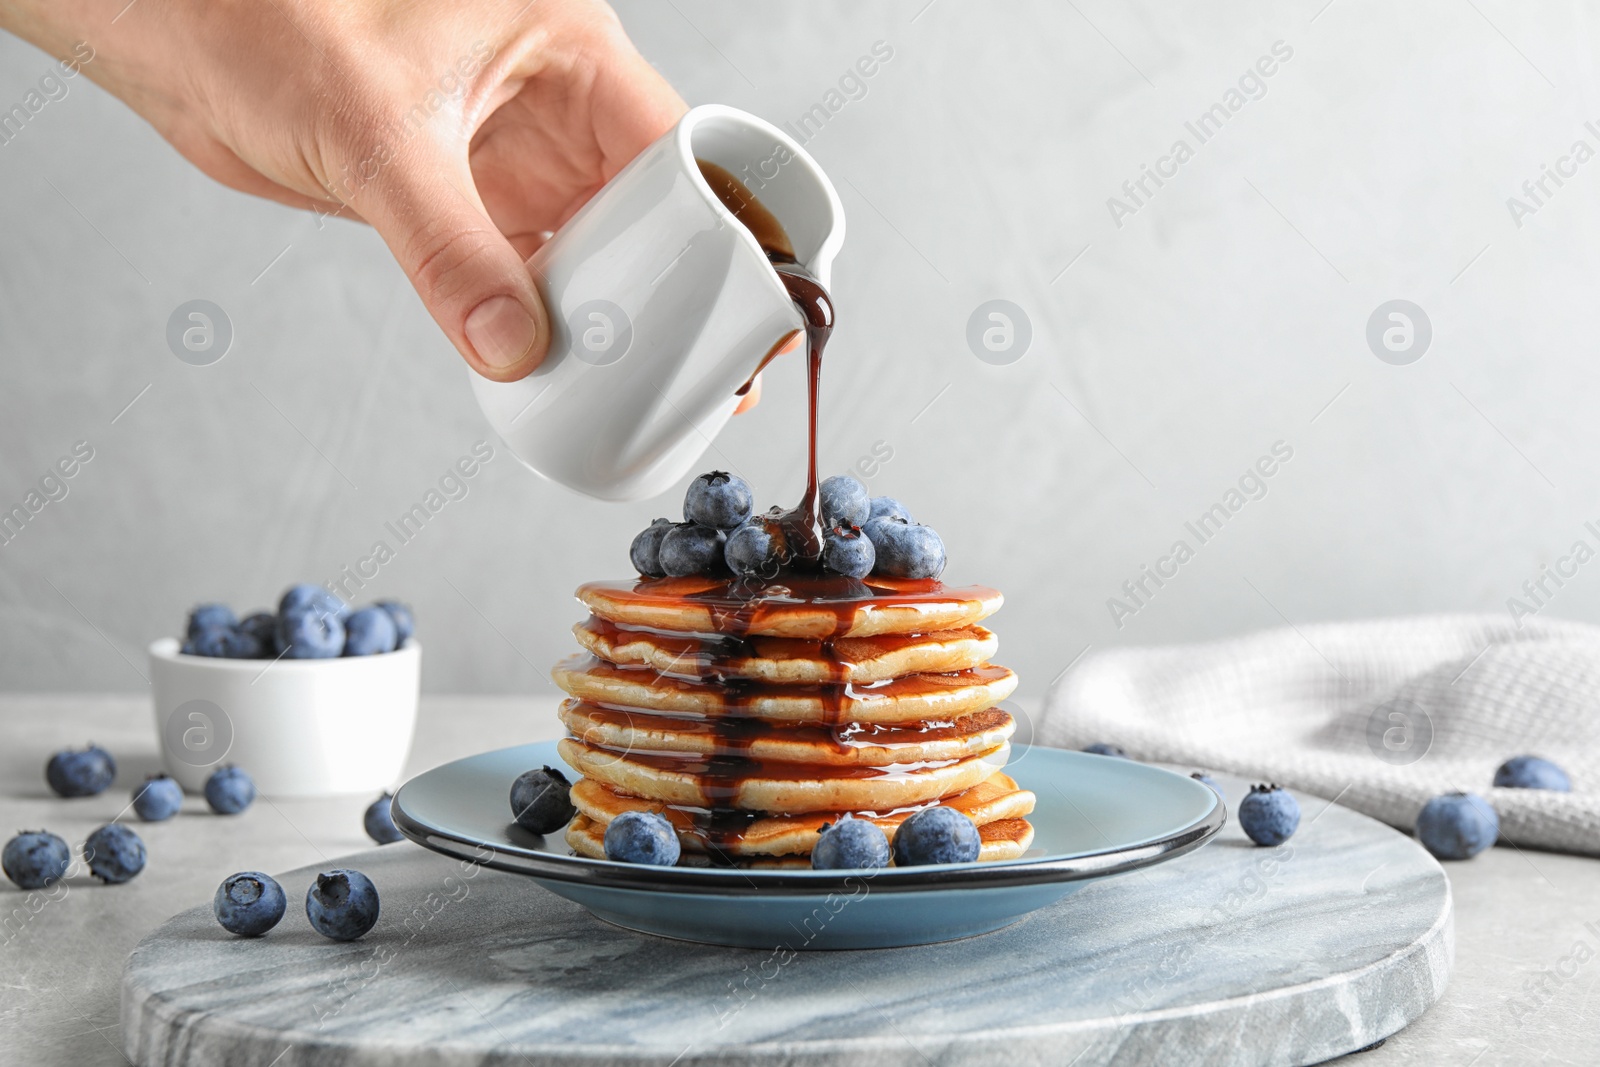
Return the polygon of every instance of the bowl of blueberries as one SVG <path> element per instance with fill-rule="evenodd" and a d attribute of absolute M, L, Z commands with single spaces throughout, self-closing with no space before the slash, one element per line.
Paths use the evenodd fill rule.
<path fill-rule="evenodd" d="M 410 608 L 392 599 L 354 610 L 333 591 L 307 582 L 287 589 L 274 611 L 259 611 L 240 617 L 224 604 L 204 603 L 190 611 L 182 638 L 161 638 L 149 647 L 155 724 L 166 770 L 186 791 L 201 792 L 210 773 L 225 762 L 248 766 L 261 793 L 277 796 L 322 796 L 379 790 L 398 779 L 409 751 L 418 705 L 421 651 Z"/>

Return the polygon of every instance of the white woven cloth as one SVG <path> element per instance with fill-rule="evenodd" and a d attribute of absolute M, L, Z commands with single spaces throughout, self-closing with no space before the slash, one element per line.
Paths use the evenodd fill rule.
<path fill-rule="evenodd" d="M 1055 685 L 1032 732 L 1039 743 L 1077 748 L 1098 740 L 1120 744 L 1135 758 L 1227 772 L 1327 797 L 1409 832 L 1422 805 L 1433 795 L 1456 790 L 1479 793 L 1493 805 L 1501 819 L 1501 843 L 1600 856 L 1600 626 L 1526 618 L 1519 629 L 1506 616 L 1450 615 L 1320 624 L 1280 629 L 1199 645 L 1117 649 L 1087 656 Z M 1562 766 L 1573 780 L 1573 793 L 1492 788 L 1494 770 L 1507 758 L 1525 754 L 1544 756 Z"/>

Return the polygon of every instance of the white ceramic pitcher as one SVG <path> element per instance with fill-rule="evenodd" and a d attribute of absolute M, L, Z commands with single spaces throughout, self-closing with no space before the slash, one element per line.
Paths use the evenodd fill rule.
<path fill-rule="evenodd" d="M 775 126 L 729 106 L 697 106 L 611 180 L 528 261 L 550 312 L 552 335 L 548 357 L 533 374 L 515 383 L 495 383 L 472 374 L 478 404 L 512 453 L 536 473 L 580 492 L 607 500 L 639 499 L 663 493 L 687 473 L 738 405 L 738 392 L 773 347 L 803 326 L 801 316 L 753 235 L 728 211 L 700 174 L 696 158 L 720 165 L 740 179 L 786 228 L 799 263 L 826 286 L 844 231 L 842 204 L 827 177 L 803 149 Z"/>

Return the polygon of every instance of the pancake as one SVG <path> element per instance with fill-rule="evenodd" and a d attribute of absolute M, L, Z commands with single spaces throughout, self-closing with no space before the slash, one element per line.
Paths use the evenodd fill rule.
<path fill-rule="evenodd" d="M 574 737 L 588 744 L 618 751 L 675 752 L 704 757 L 721 756 L 821 766 L 874 766 L 923 761 L 957 759 L 992 751 L 1007 741 L 1016 728 L 1011 715 L 995 707 L 953 721 L 890 726 L 851 725 L 834 727 L 772 725 L 755 720 L 672 718 L 631 710 L 605 708 L 567 699 L 557 713 Z"/>
<path fill-rule="evenodd" d="M 581 814 L 597 825 L 603 837 L 604 826 L 619 814 L 631 810 L 660 812 L 674 824 L 684 848 L 699 852 L 710 851 L 731 856 L 784 855 L 808 855 L 823 824 L 839 820 L 841 812 L 792 815 L 770 815 L 754 812 L 735 819 L 701 810 L 664 806 L 659 803 L 621 794 L 592 779 L 583 778 L 574 784 L 570 798 Z M 980 784 L 939 802 L 969 816 L 980 827 L 1003 820 L 1020 820 L 1034 809 L 1035 797 L 1002 772 L 997 772 Z M 880 815 L 855 811 L 855 816 L 869 818 L 891 836 L 899 824 L 912 813 L 911 809 Z"/>
<path fill-rule="evenodd" d="M 1005 743 L 988 753 L 956 760 L 899 764 L 877 767 L 826 767 L 685 755 L 611 751 L 567 737 L 557 744 L 562 758 L 579 773 L 629 795 L 674 805 L 788 814 L 822 811 L 891 810 L 930 802 L 976 786 L 1002 767 L 1010 749 Z"/>
<path fill-rule="evenodd" d="M 792 687 L 753 682 L 733 686 L 667 677 L 647 668 L 621 668 L 582 654 L 563 661 L 551 672 L 555 683 L 570 695 L 588 703 L 706 718 L 736 717 L 802 724 L 829 725 L 841 723 L 884 724 L 951 720 L 994 706 L 1013 692 L 1018 681 L 1009 669 L 987 664 L 962 672 L 914 674 L 869 686 L 848 685 Z"/>
<path fill-rule="evenodd" d="M 979 827 L 980 841 L 979 863 L 1021 858 L 1033 841 L 1033 829 L 1026 820 L 1018 818 L 995 821 Z M 565 833 L 565 840 L 576 854 L 595 859 L 604 859 L 604 825 L 581 813 L 574 818 Z M 811 869 L 808 854 L 717 858 L 715 865 L 757 869 Z M 714 865 L 712 856 L 704 853 L 684 851 L 679 862 L 680 866 L 701 867 Z"/>
<path fill-rule="evenodd" d="M 586 583 L 577 590 L 578 599 L 597 617 L 624 626 L 701 634 L 712 633 L 825 640 L 834 638 L 935 632 L 969 627 L 998 610 L 1004 600 L 998 591 L 984 586 L 947 587 L 935 580 L 786 576 L 782 580 L 757 587 L 727 579 L 696 577 Z"/>
<path fill-rule="evenodd" d="M 665 674 L 692 679 L 735 678 L 782 684 L 872 683 L 915 673 L 962 671 L 984 664 L 998 649 L 998 638 L 984 627 L 973 627 L 910 635 L 895 634 L 826 640 L 772 637 L 740 637 L 623 628 L 606 620 L 592 617 L 572 628 L 579 644 L 598 658 L 617 665 L 648 667 Z"/>

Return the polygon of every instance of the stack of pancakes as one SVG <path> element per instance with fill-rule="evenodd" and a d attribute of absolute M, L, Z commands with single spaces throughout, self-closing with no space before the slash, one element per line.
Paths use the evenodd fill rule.
<path fill-rule="evenodd" d="M 948 588 L 937 582 L 892 579 L 788 578 L 754 587 L 699 577 L 585 584 L 577 595 L 592 615 L 573 629 L 586 653 L 563 661 L 552 676 L 570 696 L 559 712 L 571 735 L 560 742 L 561 756 L 582 775 L 570 793 L 577 812 L 566 838 L 577 853 L 602 859 L 605 824 L 629 809 L 660 812 L 677 828 L 686 863 L 804 866 L 823 826 L 847 813 L 874 821 L 892 837 L 899 823 L 919 809 L 942 803 L 966 813 L 980 827 L 982 860 L 1018 857 L 1030 846 L 1033 797 L 1003 772 L 1015 721 L 997 705 L 1016 688 L 1013 672 L 989 663 L 998 639 L 978 622 L 999 608 L 1002 597 L 987 587 Z"/>

